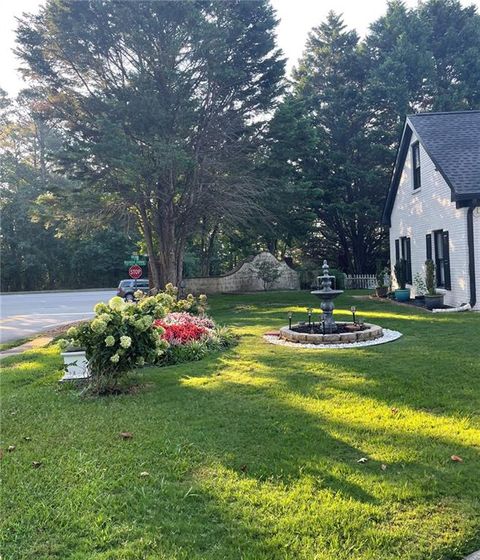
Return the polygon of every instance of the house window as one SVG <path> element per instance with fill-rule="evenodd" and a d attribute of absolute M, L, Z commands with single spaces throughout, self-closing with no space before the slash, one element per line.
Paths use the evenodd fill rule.
<path fill-rule="evenodd" d="M 440 288 L 451 289 L 450 267 L 449 256 L 449 236 L 448 231 L 438 230 L 433 232 L 434 248 L 434 254 L 436 278 L 436 286 Z"/>
<path fill-rule="evenodd" d="M 419 142 L 415 142 L 412 146 L 412 157 L 413 179 L 413 189 L 415 190 L 421 187 L 420 161 L 420 155 Z"/>
<path fill-rule="evenodd" d="M 411 250 L 411 238 L 404 236 L 399 239 L 395 240 L 395 249 L 396 263 L 402 258 L 405 262 L 405 271 L 406 281 L 408 284 L 412 284 L 412 273 Z"/>

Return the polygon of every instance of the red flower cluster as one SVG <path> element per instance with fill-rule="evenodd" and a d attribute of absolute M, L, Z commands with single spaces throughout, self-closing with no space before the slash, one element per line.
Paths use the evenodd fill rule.
<path fill-rule="evenodd" d="M 168 324 L 160 320 L 158 320 L 154 322 L 154 327 L 162 327 L 165 331 L 162 337 L 171 344 L 184 344 L 194 340 L 199 340 L 209 330 L 205 328 L 192 323 L 188 324 Z"/>

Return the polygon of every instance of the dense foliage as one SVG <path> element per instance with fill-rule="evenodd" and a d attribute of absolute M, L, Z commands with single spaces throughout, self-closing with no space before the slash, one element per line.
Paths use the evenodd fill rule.
<path fill-rule="evenodd" d="M 208 354 L 212 352 L 226 349 L 237 343 L 237 337 L 229 328 L 217 326 L 211 318 L 204 315 L 197 315 L 187 312 L 173 312 L 168 314 L 162 319 L 154 322 L 154 326 L 159 327 L 163 330 L 162 338 L 167 341 L 169 345 L 165 353 L 160 359 L 161 364 L 166 365 L 201 359 Z"/>
<path fill-rule="evenodd" d="M 115 389 L 122 377 L 135 368 L 154 363 L 165 351 L 169 343 L 162 338 L 163 330 L 152 326 L 154 321 L 165 315 L 169 305 L 169 298 L 162 295 L 146 298 L 139 304 L 127 303 L 120 297 L 113 297 L 108 304 L 100 303 L 95 306 L 95 317 L 92 321 L 83 323 L 77 327 L 72 327 L 67 331 L 68 340 L 62 341 L 62 347 L 78 347 L 85 350 L 90 378 L 90 389 L 96 393 L 105 393 Z"/>
<path fill-rule="evenodd" d="M 363 40 L 333 12 L 311 31 L 304 52 L 278 108 L 283 64 L 274 40 L 275 16 L 267 0 L 245 1 L 138 2 L 49 1 L 37 16 L 26 16 L 18 27 L 18 49 L 30 87 L 14 101 L 0 97 L 0 170 L 2 218 L 2 285 L 4 290 L 75 287 L 112 286 L 127 273 L 122 261 L 135 250 L 150 254 L 152 282 L 158 287 L 185 276 L 206 276 L 224 273 L 253 253 L 267 249 L 281 257 L 290 255 L 308 278 L 325 256 L 338 269 L 350 273 L 374 273 L 378 262 L 386 263 L 388 250 L 380 216 L 405 115 L 414 112 L 480 108 L 480 18 L 474 5 L 465 7 L 457 0 L 428 0 L 411 9 L 398 0 L 388 2 L 385 15 L 374 22 Z"/>
<path fill-rule="evenodd" d="M 99 303 L 94 307 L 95 315 L 93 320 L 71 327 L 67 332 L 67 338 L 60 341 L 60 346 L 67 350 L 84 349 L 88 361 L 89 381 L 88 390 L 96 394 L 108 393 L 115 390 L 126 374 L 136 368 L 159 363 L 166 364 L 199 359 L 211 351 L 227 348 L 235 342 L 235 337 L 228 329 L 217 327 L 213 320 L 204 315 L 207 302 L 205 294 L 195 297 L 190 294 L 184 299 L 178 297 L 178 289 L 171 284 L 167 284 L 165 290 L 148 297 L 140 291 L 135 292 L 136 303 L 128 302 L 117 296 L 112 298 L 108 303 Z"/>
<path fill-rule="evenodd" d="M 58 126 L 65 136 L 62 164 L 69 173 L 90 183 L 94 192 L 110 193 L 114 199 L 135 215 L 149 256 L 154 285 L 160 287 L 171 281 L 178 284 L 182 277 L 182 265 L 187 241 L 203 224 L 222 220 L 233 223 L 248 219 L 256 207 L 254 202 L 258 188 L 253 171 L 253 160 L 262 123 L 280 92 L 284 65 L 274 41 L 275 20 L 273 11 L 267 0 L 248 2 L 237 0 L 202 0 L 185 2 L 50 0 L 37 16 L 25 16 L 18 28 L 18 54 L 25 64 L 25 75 L 42 90 L 44 105 L 44 118 Z"/>
<path fill-rule="evenodd" d="M 82 183 L 70 181 L 55 171 L 54 155 L 58 153 L 60 142 L 59 132 L 46 125 L 36 109 L 37 103 L 30 93 L 25 92 L 14 102 L 0 90 L 0 183 L 1 235 L 0 241 L 2 265 L 0 269 L 1 286 L 3 291 L 33 290 L 59 288 L 104 287 L 115 286 L 126 273 L 123 261 L 136 247 L 139 237 L 137 233 L 122 216 L 112 214 L 111 204 L 106 199 L 93 201 L 84 192 Z"/>
<path fill-rule="evenodd" d="M 375 22 L 364 40 L 360 40 L 355 31 L 347 30 L 340 16 L 330 13 L 325 21 L 310 33 L 304 54 L 293 76 L 292 90 L 276 113 L 271 124 L 264 171 L 272 180 L 272 196 L 268 198 L 276 207 L 277 220 L 275 230 L 270 236 L 270 244 L 299 249 L 302 256 L 318 261 L 323 255 L 343 270 L 350 273 L 375 272 L 377 259 L 386 259 L 385 231 L 379 222 L 398 141 L 405 115 L 416 111 L 476 109 L 480 107 L 480 17 L 473 6 L 464 8 L 457 0 L 428 0 L 409 10 L 403 2 L 389 1 L 386 15 Z"/>

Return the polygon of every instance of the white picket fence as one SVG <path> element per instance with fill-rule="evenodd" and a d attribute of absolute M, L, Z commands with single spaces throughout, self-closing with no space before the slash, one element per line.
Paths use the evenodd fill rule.
<path fill-rule="evenodd" d="M 346 275 L 345 280 L 345 289 L 374 289 L 377 284 L 376 275 Z"/>

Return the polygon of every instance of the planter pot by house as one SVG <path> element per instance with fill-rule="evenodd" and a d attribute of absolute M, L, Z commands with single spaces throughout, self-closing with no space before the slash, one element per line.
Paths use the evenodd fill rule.
<path fill-rule="evenodd" d="M 442 294 L 435 294 L 433 295 L 425 295 L 425 307 L 430 310 L 433 309 L 442 307 L 444 303 L 444 295 Z"/>
<path fill-rule="evenodd" d="M 395 299 L 398 301 L 408 301 L 410 298 L 410 289 L 396 289 L 394 293 L 395 293 Z"/>
<path fill-rule="evenodd" d="M 386 287 L 376 287 L 375 289 L 377 297 L 379 297 L 383 298 L 387 296 L 388 292 L 388 287 L 384 286 Z"/>
<path fill-rule="evenodd" d="M 85 351 L 80 350 L 78 351 L 66 351 L 61 354 L 64 360 L 64 365 L 65 373 L 61 381 L 88 379 L 88 362 L 86 358 Z"/>

